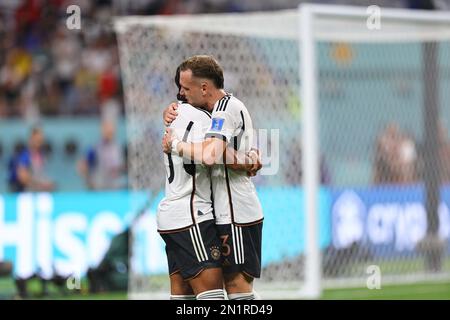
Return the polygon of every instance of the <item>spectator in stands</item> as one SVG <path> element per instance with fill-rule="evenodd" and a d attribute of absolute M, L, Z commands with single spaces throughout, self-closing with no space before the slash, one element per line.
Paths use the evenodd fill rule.
<path fill-rule="evenodd" d="M 418 155 L 416 143 L 412 135 L 406 133 L 402 133 L 400 137 L 397 153 L 397 161 L 398 181 L 396 182 L 403 184 L 414 183 L 418 181 L 417 167 L 418 159 Z"/>
<path fill-rule="evenodd" d="M 27 51 L 22 48 L 15 47 L 9 51 L 6 57 L 6 61 L 4 66 L 0 68 L 0 92 L 2 92 L 4 108 L 2 112 L 9 116 L 14 116 L 19 115 L 19 109 L 21 93 L 24 88 L 27 78 L 31 71 L 31 57 Z"/>
<path fill-rule="evenodd" d="M 413 137 L 401 131 L 397 123 L 389 123 L 377 139 L 374 170 L 374 184 L 387 184 L 392 183 L 401 184 L 405 184 L 417 182 L 418 178 L 417 171 L 417 164 L 418 156 L 416 143 Z"/>
<path fill-rule="evenodd" d="M 42 148 L 44 144 L 44 136 L 41 128 L 36 127 L 32 129 L 29 141 L 28 147 L 16 154 L 12 156 L 8 164 L 9 174 L 8 180 L 9 186 L 11 192 L 36 191 L 51 191 L 55 189 L 54 183 L 50 180 L 45 172 L 45 157 Z"/>
<path fill-rule="evenodd" d="M 123 175 L 125 168 L 121 146 L 115 141 L 115 126 L 113 122 L 106 120 L 104 120 L 101 127 L 102 139 L 97 145 L 89 149 L 84 158 L 78 162 L 78 171 L 82 177 L 83 177 L 88 188 L 94 190 L 107 190 L 118 189 L 124 187 L 124 179 Z"/>
<path fill-rule="evenodd" d="M 384 130 L 377 138 L 375 155 L 374 176 L 374 184 L 380 184 L 389 183 L 395 180 L 394 167 L 393 162 L 395 161 L 395 157 L 396 149 L 398 144 L 400 133 L 399 126 L 395 123 L 390 123 Z"/>

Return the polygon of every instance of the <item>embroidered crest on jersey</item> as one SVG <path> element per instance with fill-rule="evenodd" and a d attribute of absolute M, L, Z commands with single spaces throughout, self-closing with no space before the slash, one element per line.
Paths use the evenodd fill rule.
<path fill-rule="evenodd" d="M 213 118 L 212 120 L 211 129 L 209 130 L 214 131 L 221 131 L 224 123 L 224 119 L 222 118 Z"/>
<path fill-rule="evenodd" d="M 212 246 L 210 249 L 211 253 L 211 257 L 215 260 L 219 260 L 221 255 L 221 251 L 220 251 L 219 247 L 215 246 Z"/>

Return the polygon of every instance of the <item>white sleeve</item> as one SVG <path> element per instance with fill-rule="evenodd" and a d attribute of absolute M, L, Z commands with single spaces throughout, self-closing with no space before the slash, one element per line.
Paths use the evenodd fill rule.
<path fill-rule="evenodd" d="M 204 141 L 205 137 L 205 135 L 210 126 L 210 121 L 204 122 L 206 121 L 195 121 L 190 134 L 190 138 L 191 142 L 200 142 Z"/>
<path fill-rule="evenodd" d="M 211 121 L 211 125 L 209 129 L 208 129 L 206 133 L 205 138 L 214 137 L 221 139 L 229 143 L 231 139 L 234 135 L 239 126 L 239 119 L 234 115 L 233 108 L 229 107 L 224 111 L 217 111 L 213 112 Z"/>
<path fill-rule="evenodd" d="M 189 123 L 190 122 L 185 119 L 184 114 L 180 113 L 175 120 L 171 123 L 169 127 L 172 129 L 179 140 L 182 140 L 184 136 L 186 130 Z"/>

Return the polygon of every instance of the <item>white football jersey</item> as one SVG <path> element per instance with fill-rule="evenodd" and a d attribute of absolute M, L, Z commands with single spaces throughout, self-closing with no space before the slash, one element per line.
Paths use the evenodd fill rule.
<path fill-rule="evenodd" d="M 214 218 L 212 203 L 210 169 L 200 164 L 195 164 L 175 154 L 164 154 L 164 161 L 167 177 L 165 189 L 165 196 L 159 204 L 157 216 L 157 221 L 158 231 L 163 232 L 175 232 L 201 222 Z M 211 115 L 206 111 L 192 106 L 186 103 L 180 103 L 178 109 L 178 116 L 170 125 L 177 135 L 179 139 L 188 142 L 203 142 L 205 133 L 211 124 Z"/>
<path fill-rule="evenodd" d="M 211 176 L 213 189 L 214 208 L 216 219 L 216 224 L 227 224 L 231 223 L 239 225 L 252 224 L 259 222 L 263 219 L 263 214 L 261 205 L 257 195 L 256 190 L 250 178 L 245 171 L 241 171 L 229 169 L 222 165 L 213 165 Z M 228 94 L 215 103 L 212 115 L 211 125 L 204 137 L 216 137 L 227 141 L 227 145 L 243 153 L 249 152 L 253 144 L 253 127 L 251 118 L 247 109 L 243 103 L 231 94 Z"/>

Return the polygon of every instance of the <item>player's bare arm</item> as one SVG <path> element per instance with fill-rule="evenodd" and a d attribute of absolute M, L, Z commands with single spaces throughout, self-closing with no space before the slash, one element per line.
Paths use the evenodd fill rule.
<path fill-rule="evenodd" d="M 262 168 L 262 165 L 258 149 L 251 149 L 248 153 L 244 154 L 235 150 L 234 148 L 227 147 L 226 152 L 226 166 L 231 169 L 236 170 L 240 170 L 247 171 L 249 176 L 255 176 L 257 172 Z"/>
<path fill-rule="evenodd" d="M 167 128 L 162 141 L 163 151 L 167 153 L 175 152 L 181 156 L 210 166 L 219 162 L 226 149 L 226 142 L 217 138 L 206 138 L 203 142 L 195 143 L 187 143 L 179 140 L 175 133 L 169 128 Z"/>
<path fill-rule="evenodd" d="M 247 171 L 250 176 L 256 175 L 256 173 L 262 166 L 258 153 L 252 149 L 253 152 L 245 154 L 238 152 L 231 148 L 227 148 L 224 140 L 216 138 L 208 138 L 204 141 L 199 143 L 187 143 L 179 140 L 173 131 L 169 127 L 164 135 L 162 143 L 163 151 L 166 153 L 170 153 L 174 151 L 185 158 L 200 162 L 209 166 L 220 163 L 223 163 L 223 154 L 225 153 L 227 167 L 236 170 L 240 170 Z"/>
<path fill-rule="evenodd" d="M 225 163 L 229 169 L 247 171 L 250 176 L 255 176 L 257 172 L 263 167 L 259 155 L 259 151 L 256 149 L 252 149 L 250 153 L 245 154 L 238 152 L 231 148 L 226 148 L 226 159 Z M 163 110 L 163 120 L 165 125 L 168 126 L 175 120 L 178 115 L 177 111 L 178 105 L 177 103 L 172 103 Z M 193 159 L 200 162 L 207 164 L 211 159 L 205 162 L 201 154 L 201 147 L 193 158 L 190 152 L 185 158 Z M 172 151 L 170 146 L 164 140 L 174 135 L 171 131 L 170 136 L 165 135 L 163 139 L 163 149 L 165 153 L 169 153 Z M 222 148 L 221 144 L 217 143 L 217 146 L 212 147 Z M 207 145 L 210 146 L 209 142 Z"/>

